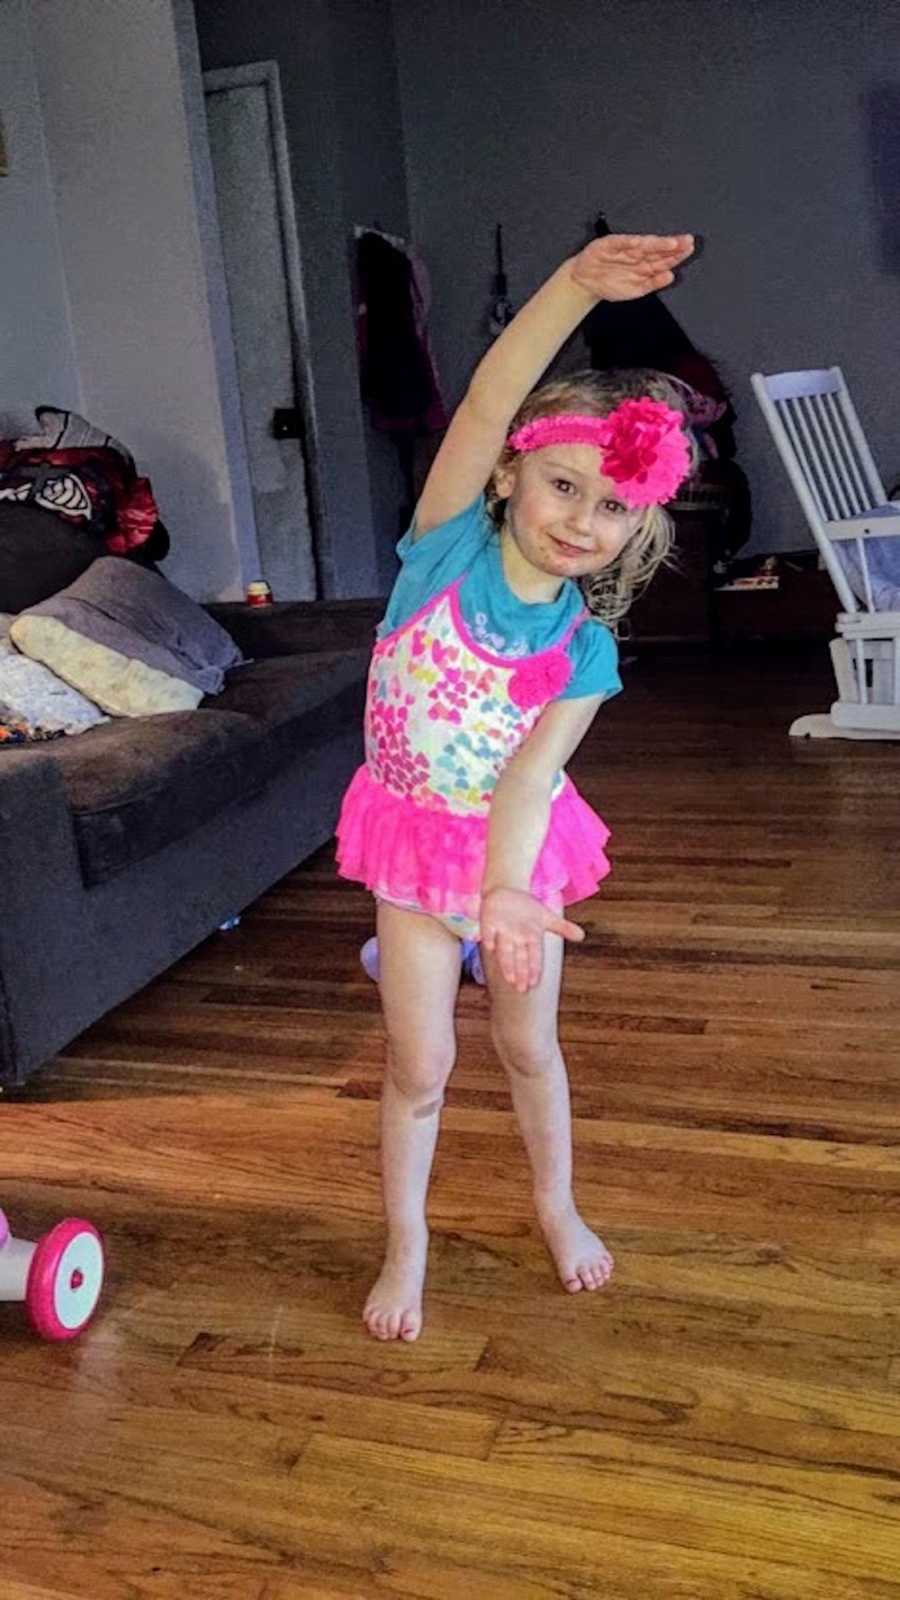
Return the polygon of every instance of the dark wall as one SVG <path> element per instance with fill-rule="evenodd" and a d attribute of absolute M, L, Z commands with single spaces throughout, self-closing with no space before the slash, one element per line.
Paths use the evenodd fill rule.
<path fill-rule="evenodd" d="M 572 246 L 599 206 L 625 231 L 696 230 L 707 236 L 706 254 L 668 303 L 693 340 L 719 360 L 736 395 L 741 458 L 754 480 L 756 548 L 799 548 L 810 541 L 749 390 L 751 371 L 840 364 L 845 369 L 886 480 L 900 475 L 896 390 L 898 272 L 893 244 L 900 201 L 896 186 L 900 126 L 896 86 L 900 46 L 900 4 L 892 0 L 685 0 L 476 0 L 394 0 L 395 34 L 409 178 L 411 224 L 432 268 L 440 317 L 434 321 L 438 360 L 449 389 L 457 395 L 485 343 L 481 322 L 490 284 L 493 225 L 505 222 L 511 288 L 519 304 Z"/>

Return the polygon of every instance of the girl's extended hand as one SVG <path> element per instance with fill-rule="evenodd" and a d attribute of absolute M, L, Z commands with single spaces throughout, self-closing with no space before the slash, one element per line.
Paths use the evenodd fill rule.
<path fill-rule="evenodd" d="M 543 942 L 545 933 L 550 932 L 575 942 L 585 938 L 583 929 L 548 909 L 529 893 L 517 889 L 494 888 L 482 897 L 480 922 L 481 942 L 486 951 L 496 953 L 504 980 L 521 993 L 535 987 L 540 980 L 543 968 Z"/>
<path fill-rule="evenodd" d="M 674 270 L 694 252 L 694 239 L 691 234 L 673 236 L 633 235 L 609 235 L 592 242 L 573 259 L 572 275 L 578 284 L 600 300 L 621 301 L 636 299 L 669 286 L 674 280 Z"/>

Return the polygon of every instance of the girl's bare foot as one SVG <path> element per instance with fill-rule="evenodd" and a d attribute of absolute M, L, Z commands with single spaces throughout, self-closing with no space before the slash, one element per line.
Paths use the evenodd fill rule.
<path fill-rule="evenodd" d="M 572 1201 L 562 1208 L 555 1210 L 539 1206 L 538 1211 L 541 1228 L 548 1248 L 556 1266 L 561 1283 L 569 1293 L 577 1293 L 584 1289 L 595 1290 L 604 1286 L 611 1275 L 614 1264 L 612 1257 L 601 1240 L 583 1223 Z"/>
<path fill-rule="evenodd" d="M 367 1300 L 363 1314 L 363 1321 L 372 1336 L 384 1341 L 399 1339 L 407 1343 L 418 1339 L 422 1326 L 422 1300 L 427 1258 L 428 1232 L 424 1224 L 419 1228 L 413 1228 L 390 1235 L 383 1268 Z"/>

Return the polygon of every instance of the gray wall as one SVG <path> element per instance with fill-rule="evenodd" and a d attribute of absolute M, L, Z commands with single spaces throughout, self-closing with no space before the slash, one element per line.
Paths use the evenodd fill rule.
<path fill-rule="evenodd" d="M 385 227 L 405 229 L 407 222 L 399 107 L 387 0 L 271 0 L 264 6 L 249 7 L 244 0 L 195 0 L 202 67 L 210 69 L 274 58 L 280 71 L 304 275 L 321 486 L 325 504 L 326 536 L 321 565 L 328 595 L 374 593 L 385 587 L 386 551 L 395 534 L 397 487 L 384 441 L 372 438 L 360 405 L 354 307 L 350 273 L 350 236 L 354 222 L 379 218 Z"/>
<path fill-rule="evenodd" d="M 798 548 L 810 542 L 751 397 L 750 372 L 841 363 L 847 374 L 884 477 L 900 475 L 900 413 L 897 406 L 898 280 L 882 247 L 884 213 L 874 192 L 868 97 L 897 73 L 900 56 L 900 6 L 893 0 L 703 0 L 553 0 L 394 0 L 395 34 L 408 165 L 412 229 L 432 267 L 437 308 L 434 324 L 438 360 L 449 389 L 458 394 L 485 343 L 479 324 L 489 291 L 493 223 L 505 222 L 512 290 L 520 303 L 574 244 L 600 205 L 624 231 L 693 229 L 707 236 L 707 250 L 669 302 L 692 339 L 719 362 L 739 408 L 739 457 L 751 477 L 756 500 L 755 549 Z"/>
<path fill-rule="evenodd" d="M 44 402 L 78 410 L 82 402 L 39 98 L 29 22 L 28 0 L 0 0 L 0 105 L 6 136 L 10 175 L 0 181 L 0 436 L 9 436 L 34 427 L 34 406 Z"/>

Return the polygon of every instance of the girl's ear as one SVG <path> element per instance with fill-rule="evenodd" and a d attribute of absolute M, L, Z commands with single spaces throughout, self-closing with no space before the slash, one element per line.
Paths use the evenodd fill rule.
<path fill-rule="evenodd" d="M 516 462 L 496 467 L 492 477 L 491 489 L 499 501 L 508 499 L 513 490 L 516 480 Z"/>

